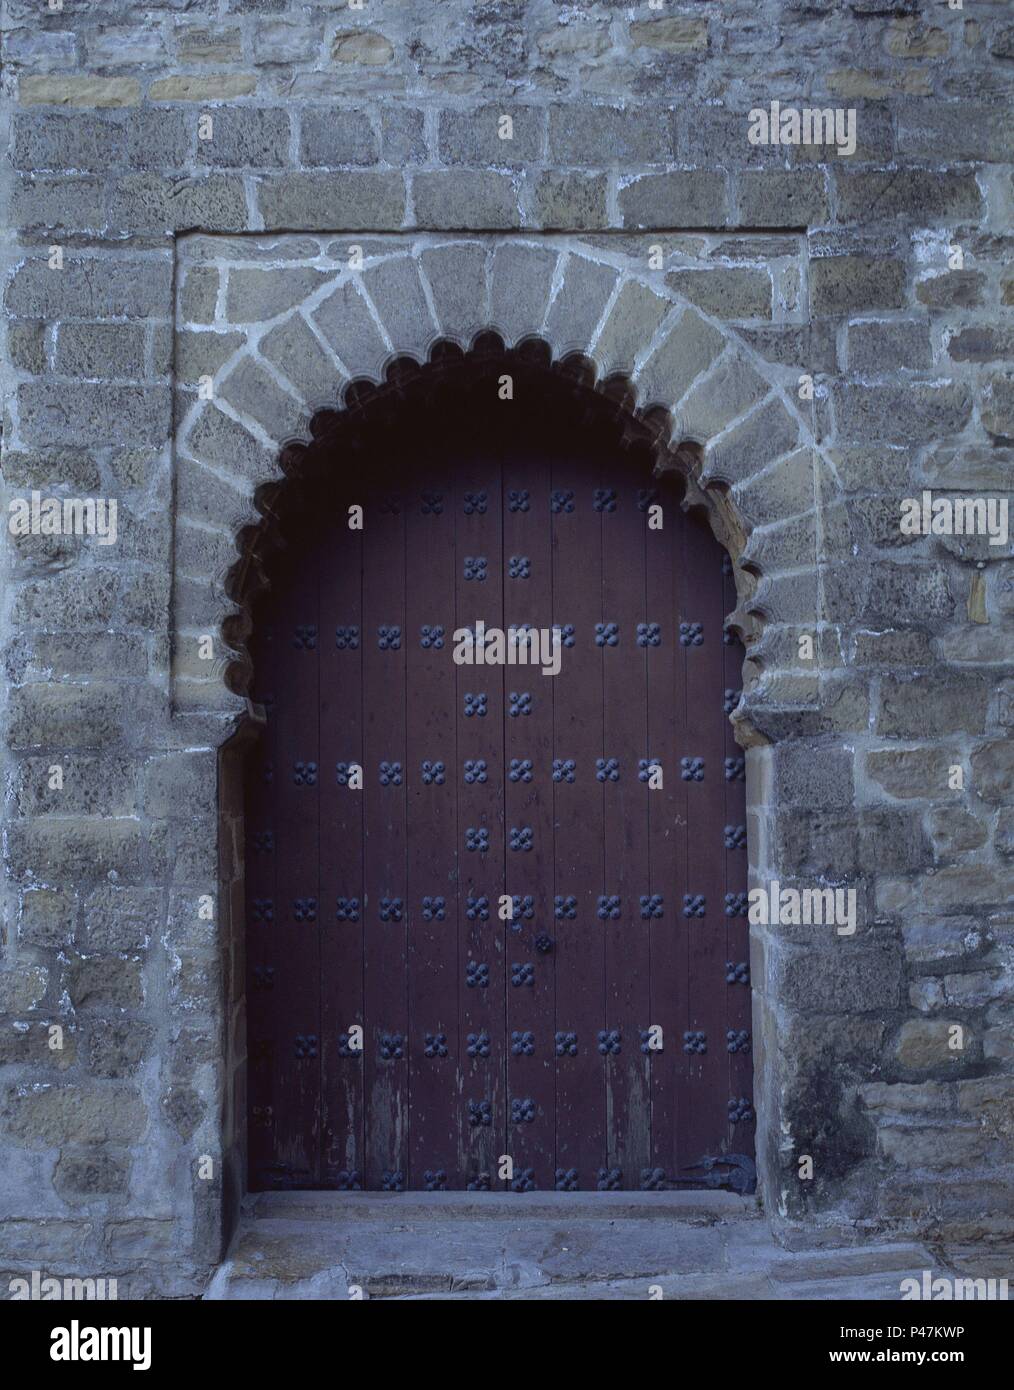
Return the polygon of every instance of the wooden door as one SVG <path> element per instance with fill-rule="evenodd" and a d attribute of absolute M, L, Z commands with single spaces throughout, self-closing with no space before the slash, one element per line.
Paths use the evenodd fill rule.
<path fill-rule="evenodd" d="M 253 698 L 264 707 L 268 723 L 248 766 L 246 853 L 251 1187 L 515 1190 L 664 1189 L 678 1184 L 750 1186 L 753 1148 L 744 768 L 727 715 L 737 699 L 742 650 L 722 629 L 736 598 L 728 563 L 702 521 L 681 512 L 675 486 L 631 465 L 610 429 L 564 430 L 544 413 L 518 408 L 494 429 L 458 418 L 378 430 L 354 469 L 339 466 L 289 518 L 269 589 L 255 611 Z M 496 657 L 497 632 L 559 630 L 559 673 L 522 663 L 456 663 L 462 630 L 483 628 L 483 656 Z M 348 528 L 351 507 L 363 508 L 363 530 Z"/>

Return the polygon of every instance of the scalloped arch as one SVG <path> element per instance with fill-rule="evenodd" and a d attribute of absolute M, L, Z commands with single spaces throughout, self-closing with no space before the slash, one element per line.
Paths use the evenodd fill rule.
<path fill-rule="evenodd" d="M 280 311 L 260 321 L 222 318 L 209 330 L 243 338 L 214 375 L 212 400 L 186 398 L 177 440 L 174 548 L 173 711 L 221 722 L 224 738 L 246 711 L 248 605 L 263 577 L 277 510 L 320 443 L 399 403 L 417 385 L 484 368 L 495 358 L 516 362 L 611 416 L 625 448 L 649 451 L 656 472 L 679 472 L 686 506 L 702 508 L 734 564 L 739 602 L 729 620 L 751 649 L 748 686 L 761 678 L 765 626 L 797 620 L 811 593 L 813 621 L 819 620 L 819 486 L 806 506 L 806 452 L 814 452 L 813 440 L 773 368 L 755 358 L 728 327 L 618 263 L 622 257 L 552 249 L 514 237 L 488 242 L 428 238 L 423 244 L 367 260 L 361 273 L 337 268 Z M 212 671 L 196 654 L 197 638 L 218 632 L 220 656 Z M 779 498 L 803 478 L 803 509 L 781 519 Z"/>

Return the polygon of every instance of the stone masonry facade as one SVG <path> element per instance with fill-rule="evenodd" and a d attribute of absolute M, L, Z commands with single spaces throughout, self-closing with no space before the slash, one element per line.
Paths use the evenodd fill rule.
<path fill-rule="evenodd" d="M 1011 232 L 1014 25 L 1008 5 L 987 0 L 587 0 L 146 0 L 4 0 L 3 503 L 32 496 L 116 499 L 117 543 L 79 535 L 7 534 L 2 605 L 5 872 L 0 960 L 0 1280 L 26 1270 L 120 1278 L 121 1296 L 199 1293 L 222 1256 L 243 1190 L 245 1041 L 241 816 L 247 618 L 233 579 L 275 485 L 294 486 L 279 461 L 321 408 L 342 408 L 347 387 L 495 331 L 509 348 L 536 338 L 556 363 L 580 353 L 602 390 L 618 382 L 632 414 L 665 422 L 665 467 L 679 467 L 733 561 L 740 601 L 729 620 L 747 642 L 743 698 L 733 717 L 747 760 L 751 883 L 855 888 L 857 931 L 758 924 L 752 944 L 759 1197 L 778 1238 L 802 1244 L 899 1235 L 975 1242 L 1014 1234 L 1014 546 L 979 535 L 904 535 L 900 501 L 917 496 L 1009 498 L 1014 491 L 1014 236 Z M 772 103 L 854 110 L 856 147 L 750 144 L 749 112 Z"/>

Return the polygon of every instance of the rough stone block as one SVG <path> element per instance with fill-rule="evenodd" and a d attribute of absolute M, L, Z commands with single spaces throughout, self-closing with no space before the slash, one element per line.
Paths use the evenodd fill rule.
<path fill-rule="evenodd" d="M 21 75 L 18 84 L 18 99 L 21 105 L 40 105 L 109 108 L 136 106 L 141 102 L 141 87 L 136 77 L 72 76 L 68 74 L 40 75 Z"/>
<path fill-rule="evenodd" d="M 223 102 L 255 93 L 258 78 L 252 74 L 231 72 L 210 74 L 180 74 L 160 79 L 152 83 L 148 93 L 149 101 L 190 101 L 206 103 Z"/>
<path fill-rule="evenodd" d="M 424 362 L 437 332 L 421 283 L 418 262 L 405 256 L 382 261 L 362 273 L 362 285 L 377 310 L 384 328 L 396 354 L 407 353 Z"/>
<path fill-rule="evenodd" d="M 716 268 L 705 270 L 682 270 L 671 272 L 664 277 L 668 287 L 706 312 L 720 319 L 771 318 L 772 285 L 769 272 L 758 268 Z"/>
<path fill-rule="evenodd" d="M 123 1079 L 135 1074 L 151 1045 L 153 1030 L 139 1020 L 113 1020 L 89 1018 L 87 1025 L 88 1041 L 88 1069 L 95 1076 L 112 1079 Z"/>
<path fill-rule="evenodd" d="M 685 395 L 691 384 L 707 370 L 723 350 L 726 342 L 721 333 L 689 307 L 641 369 L 637 381 L 642 406 L 660 404 L 670 409 Z"/>
<path fill-rule="evenodd" d="M 109 220 L 110 228 L 128 231 L 185 231 L 195 228 L 211 231 L 240 231 L 246 229 L 248 218 L 245 192 L 241 178 L 217 175 L 188 179 L 169 179 L 153 174 L 136 174 L 121 177 L 111 185 Z"/>
<path fill-rule="evenodd" d="M 415 173 L 412 178 L 416 226 L 437 230 L 501 230 L 519 226 L 521 221 L 517 190 L 513 176 L 489 170 L 449 170 Z"/>
<path fill-rule="evenodd" d="M 267 449 L 247 430 L 212 403 L 208 403 L 180 442 L 188 453 L 195 458 L 220 470 L 227 470 L 237 478 L 259 483 L 277 475 L 278 469 L 276 452 Z"/>
<path fill-rule="evenodd" d="M 0 1128 L 19 1143 L 38 1148 L 52 1148 L 70 1144 L 132 1143 L 143 1137 L 146 1126 L 146 1112 L 139 1094 L 134 1090 L 68 1084 L 59 1086 L 47 1085 L 29 1089 L 9 1085 L 0 1096 Z"/>
<path fill-rule="evenodd" d="M 865 376 L 911 368 L 929 368 L 932 364 L 932 352 L 927 321 L 863 321 L 851 323 L 848 332 L 848 365 L 850 371 Z"/>
<path fill-rule="evenodd" d="M 52 271 L 44 259 L 27 260 L 10 280 L 5 297 L 5 305 L 9 312 L 17 316 L 52 320 L 112 318 L 170 318 L 172 310 L 172 271 L 170 258 L 165 255 L 133 256 L 120 252 L 110 256 L 66 257 L 63 271 Z"/>
<path fill-rule="evenodd" d="M 980 415 L 984 428 L 992 435 L 1005 442 L 1014 437 L 1014 375 L 996 375 L 987 379 L 982 389 Z"/>
<path fill-rule="evenodd" d="M 298 378 L 293 384 L 311 409 L 337 406 L 346 379 L 303 318 L 297 314 L 285 320 L 259 341 L 259 353 L 290 379 Z"/>
<path fill-rule="evenodd" d="M 257 422 L 272 439 L 279 443 L 288 438 L 305 435 L 308 429 L 309 416 L 304 403 L 292 396 L 280 386 L 272 375 L 252 358 L 244 356 L 236 365 L 218 388 L 218 395 L 241 415 Z"/>
<path fill-rule="evenodd" d="M 136 445 L 160 443 L 168 439 L 171 427 L 171 400 L 167 387 L 118 386 L 37 381 L 21 383 L 17 393 L 22 437 L 27 443 L 54 444 L 90 444 L 102 447 L 114 441 L 120 444 Z"/>
<path fill-rule="evenodd" d="M 618 193 L 623 226 L 627 228 L 712 228 L 725 226 L 729 221 L 729 208 L 725 177 L 720 171 L 698 170 L 681 170 L 660 174 L 648 174 L 624 184 Z"/>
<path fill-rule="evenodd" d="M 229 273 L 226 301 L 226 318 L 232 323 L 258 323 L 272 319 L 300 304 L 317 290 L 329 278 L 327 273 L 314 268 L 302 267 L 234 268 Z"/>
<path fill-rule="evenodd" d="M 962 764 L 958 749 L 936 746 L 912 749 L 882 749 L 869 751 L 866 758 L 867 774 L 891 796 L 905 799 L 918 798 L 939 798 L 947 794 L 949 771 L 952 766 Z"/>
<path fill-rule="evenodd" d="M 285 109 L 235 106 L 231 108 L 213 108 L 207 114 L 211 117 L 210 138 L 198 138 L 196 145 L 196 163 L 200 166 L 252 169 L 281 167 L 289 162 L 290 124 Z"/>
<path fill-rule="evenodd" d="M 979 324 L 963 328 L 949 337 L 947 351 L 951 360 L 965 362 L 1004 362 L 1014 359 L 1014 330 L 1003 324 Z"/>
<path fill-rule="evenodd" d="M 595 230 L 609 226 L 608 197 L 608 183 L 604 175 L 549 171 L 539 174 L 534 190 L 533 203 L 536 222 L 542 230 Z"/>
<path fill-rule="evenodd" d="M 668 114 L 654 107 L 619 109 L 609 106 L 583 103 L 575 106 L 552 106 L 549 115 L 549 162 L 556 166 L 601 168 L 605 165 L 618 165 L 621 169 L 668 162 L 674 157 L 673 136 Z"/>
<path fill-rule="evenodd" d="M 953 1071 L 959 1071 L 975 1058 L 969 1027 L 961 1020 L 950 1018 L 908 1020 L 902 1025 L 894 1047 L 894 1053 L 899 1065 L 909 1072 L 934 1073 L 943 1075 Z M 964 1048 L 956 1048 L 952 1046 L 956 1027 L 963 1031 Z"/>
<path fill-rule="evenodd" d="M 513 346 L 523 337 L 541 332 L 558 257 L 552 249 L 525 245 L 505 245 L 497 248 L 493 258 L 490 316 L 490 323 L 504 335 L 507 346 Z"/>
<path fill-rule="evenodd" d="M 138 951 L 146 949 L 152 938 L 158 933 L 162 916 L 162 895 L 159 889 L 128 888 L 105 884 L 93 890 L 85 900 L 84 917 L 89 951 Z"/>
<path fill-rule="evenodd" d="M 21 910 L 18 926 L 18 938 L 26 944 L 43 948 L 63 948 L 73 940 L 77 913 L 77 902 L 73 893 L 44 888 L 27 890 L 22 897 Z"/>
<path fill-rule="evenodd" d="M 384 162 L 398 168 L 404 168 L 407 164 L 424 163 L 428 156 L 424 127 L 424 114 L 421 110 L 400 106 L 394 107 L 384 107 L 380 113 L 381 135 L 381 157 Z"/>
<path fill-rule="evenodd" d="M 683 403 L 680 413 L 683 431 L 701 442 L 707 442 L 722 431 L 735 419 L 759 403 L 770 392 L 767 382 L 736 353 L 730 352 L 720 359 L 694 387 Z"/>
<path fill-rule="evenodd" d="M 138 379 L 144 375 L 145 361 L 144 331 L 139 327 L 122 324 L 92 324 L 69 322 L 58 327 L 55 359 L 57 371 L 65 375 L 98 378 Z"/>
<path fill-rule="evenodd" d="M 899 1008 L 905 971 L 898 944 L 891 940 L 854 941 L 838 938 L 825 946 L 779 953 L 773 960 L 777 997 L 791 1008 L 804 1013 L 833 1012 L 859 1014 Z M 833 929 L 823 928 L 829 938 L 834 936 Z"/>
<path fill-rule="evenodd" d="M 844 439 L 928 442 L 939 440 L 941 436 L 958 433 L 968 422 L 972 413 L 972 394 L 964 382 L 945 382 L 900 384 L 889 383 L 836 382 L 831 385 L 831 396 L 840 433 Z"/>
<path fill-rule="evenodd" d="M 365 170 L 356 172 L 283 174 L 259 180 L 257 191 L 258 206 L 267 230 L 297 226 L 306 230 L 337 231 L 341 230 L 370 231 L 396 230 L 401 227 L 405 214 L 405 189 L 402 173 Z"/>
<path fill-rule="evenodd" d="M 63 984 L 75 1010 L 107 1007 L 114 1009 L 137 1009 L 143 1002 L 144 994 L 139 961 L 118 955 L 93 955 L 86 957 L 71 957 L 65 970 Z"/>
<path fill-rule="evenodd" d="M 100 233 L 107 225 L 105 186 L 100 179 L 88 177 L 21 177 L 13 184 L 10 214 L 12 224 L 22 229 L 46 228 L 56 230 Z"/>
<path fill-rule="evenodd" d="M 979 797 L 985 801 L 1000 804 L 1009 803 L 1014 795 L 1014 740 L 1007 738 L 991 741 L 977 748 L 971 758 L 972 786 Z"/>
<path fill-rule="evenodd" d="M 991 688 L 984 680 L 969 676 L 918 675 L 911 677 L 888 675 L 882 681 L 880 711 L 877 722 L 877 732 L 901 737 L 926 738 L 956 732 L 983 733 Z"/>
<path fill-rule="evenodd" d="M 725 434 L 707 451 L 703 473 L 707 481 L 718 479 L 731 484 L 743 483 L 775 460 L 797 449 L 800 435 L 798 422 L 791 416 L 779 399 L 775 398 L 766 401 Z M 690 400 L 684 410 L 688 424 L 693 424 Z M 814 562 L 814 550 L 808 550 L 809 564 Z"/>
<path fill-rule="evenodd" d="M 467 345 L 487 321 L 486 290 L 486 251 L 482 245 L 474 243 L 453 243 L 449 246 L 429 248 L 423 251 L 420 260 L 429 285 L 441 332 Z"/>
<path fill-rule="evenodd" d="M 825 175 L 819 170 L 796 170 L 788 171 L 766 170 L 740 173 L 738 177 L 738 223 L 745 227 L 809 227 L 826 222 L 830 215 Z"/>
<path fill-rule="evenodd" d="M 773 798 L 779 804 L 836 809 L 853 804 L 853 774 L 852 755 L 848 750 L 824 745 L 813 745 L 806 742 L 792 742 L 780 746 L 775 750 Z"/>
<path fill-rule="evenodd" d="M 355 279 L 347 279 L 329 298 L 325 299 L 312 315 L 313 320 L 350 374 L 354 376 L 366 375 L 380 381 L 384 363 L 389 355 L 388 349 L 361 293 Z"/>
<path fill-rule="evenodd" d="M 895 309 L 903 306 L 906 275 L 905 263 L 896 258 L 859 255 L 819 257 L 811 261 L 809 269 L 812 312 L 818 315 L 835 315 L 870 309 Z"/>
<path fill-rule="evenodd" d="M 916 280 L 915 289 L 917 301 L 939 309 L 976 307 L 981 304 L 987 277 L 980 271 L 964 270 L 955 270 L 943 273 L 931 274 Z"/>
<path fill-rule="evenodd" d="M 904 169 L 887 172 L 839 172 L 836 176 L 838 218 L 844 222 L 857 222 L 863 224 L 897 217 L 924 225 L 932 225 L 942 218 L 979 218 L 983 211 L 982 197 L 974 175 L 965 173 L 941 173 L 923 170 Z"/>
<path fill-rule="evenodd" d="M 379 156 L 379 142 L 368 112 L 360 110 L 310 108 L 301 114 L 300 159 L 302 164 L 313 167 L 336 168 L 346 166 L 369 166 L 377 163 Z"/>
<path fill-rule="evenodd" d="M 33 1010 L 45 998 L 48 982 L 48 971 L 44 968 L 36 966 L 28 966 L 7 970 L 0 970 L 0 1015 L 20 1013 Z"/>
<path fill-rule="evenodd" d="M 471 166 L 492 166 L 498 168 L 527 167 L 540 158 L 544 117 L 541 108 L 520 106 L 509 100 L 501 105 L 474 107 L 468 110 L 446 110 L 439 115 L 438 155 L 443 163 Z M 511 129 L 511 138 L 502 138 L 500 131 Z M 504 115 L 511 118 L 510 128 L 503 121 Z"/>

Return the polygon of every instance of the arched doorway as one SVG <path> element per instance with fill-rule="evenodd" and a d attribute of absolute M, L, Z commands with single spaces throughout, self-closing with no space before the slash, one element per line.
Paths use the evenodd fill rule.
<path fill-rule="evenodd" d="M 250 1188 L 602 1190 L 751 1183 L 753 1148 L 744 762 L 727 717 L 737 698 L 743 649 L 722 628 L 736 595 L 724 556 L 701 517 L 681 511 L 678 480 L 652 477 L 649 450 L 624 449 L 622 412 L 512 358 L 419 378 L 354 427 L 316 441 L 300 484 L 285 489 L 267 587 L 253 608 L 253 698 L 266 712 L 266 728 L 248 760 L 245 816 Z M 543 635 L 549 675 L 497 642 L 524 627 Z M 461 632 L 481 628 L 465 665 Z"/>

